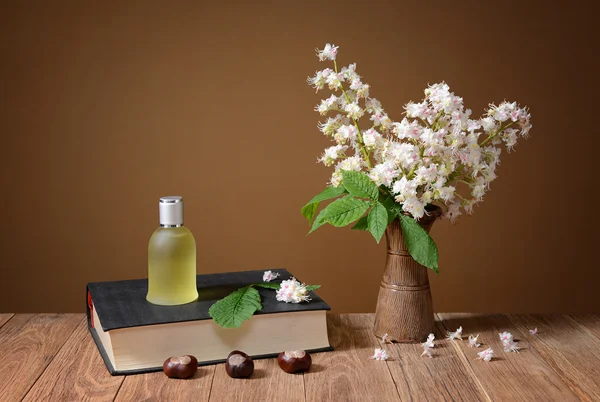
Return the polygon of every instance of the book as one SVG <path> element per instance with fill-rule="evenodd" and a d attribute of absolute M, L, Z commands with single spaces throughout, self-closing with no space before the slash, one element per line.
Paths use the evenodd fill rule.
<path fill-rule="evenodd" d="M 254 359 L 274 357 L 284 350 L 303 350 L 314 352 L 333 350 L 328 341 L 326 318 L 326 311 L 331 309 L 315 292 L 310 292 L 311 301 L 295 304 L 276 301 L 274 290 L 256 287 L 261 296 L 263 308 L 238 328 L 223 328 L 216 324 L 208 314 L 210 306 L 235 290 L 252 283 L 262 283 L 263 270 L 197 275 L 198 298 L 195 302 L 176 306 L 160 306 L 149 303 L 146 299 L 148 279 L 88 283 L 86 289 L 88 328 L 111 375 L 128 375 L 162 370 L 163 363 L 169 357 L 189 354 L 197 357 L 199 366 L 225 362 L 227 355 L 234 350 L 242 350 Z M 286 269 L 274 269 L 280 276 L 275 282 L 291 278 L 291 274 Z"/>

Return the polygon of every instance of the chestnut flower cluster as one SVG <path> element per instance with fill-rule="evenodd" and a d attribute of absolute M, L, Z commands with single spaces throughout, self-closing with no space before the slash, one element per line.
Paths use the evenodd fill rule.
<path fill-rule="evenodd" d="M 424 215 L 428 204 L 437 203 L 445 208 L 445 216 L 453 221 L 463 212 L 472 213 L 474 205 L 480 202 L 494 179 L 502 148 L 513 149 L 519 138 L 526 138 L 532 126 L 528 109 L 513 102 L 503 102 L 497 106 L 492 104 L 480 119 L 471 119 L 471 110 L 464 108 L 463 99 L 455 95 L 444 81 L 425 88 L 425 98 L 419 103 L 411 102 L 405 105 L 405 117 L 399 121 L 392 120 L 377 99 L 370 96 L 370 86 L 363 82 L 354 64 L 338 69 L 336 59 L 339 47 L 328 43 L 323 50 L 317 50 L 319 61 L 333 60 L 333 68 L 324 68 L 306 81 L 318 91 L 328 89 L 333 93 L 317 105 L 315 110 L 328 118 L 317 126 L 319 130 L 336 144 L 326 149 L 318 161 L 335 168 L 330 180 L 331 186 L 338 187 L 342 182 L 342 170 L 364 171 L 380 189 L 389 195 L 417 220 Z"/>
<path fill-rule="evenodd" d="M 276 296 L 276 300 L 288 303 L 298 303 L 306 301 L 310 301 L 309 293 L 306 285 L 298 281 L 294 278 L 290 278 L 292 279 L 282 281 L 280 287 L 277 291 Z"/>

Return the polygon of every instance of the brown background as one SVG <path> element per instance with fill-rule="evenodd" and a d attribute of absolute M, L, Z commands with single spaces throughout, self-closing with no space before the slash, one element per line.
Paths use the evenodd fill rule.
<path fill-rule="evenodd" d="M 320 293 L 337 312 L 373 312 L 386 251 L 366 233 L 325 227 L 306 238 L 307 226 L 299 208 L 325 186 L 331 171 L 315 162 L 328 142 L 316 129 L 319 115 L 312 110 L 321 98 L 304 83 L 307 76 L 322 68 L 312 50 L 330 41 L 340 46 L 339 63 L 358 62 L 358 71 L 393 118 L 400 118 L 404 102 L 421 99 L 426 84 L 445 80 L 478 116 L 490 101 L 515 100 L 530 107 L 533 118 L 532 138 L 519 144 L 515 153 L 503 154 L 498 179 L 472 217 L 461 218 L 456 225 L 438 221 L 431 232 L 440 250 L 440 277 L 431 274 L 435 311 L 568 312 L 599 311 L 596 215 L 593 195 L 598 185 L 597 62 L 597 20 L 585 6 L 552 5 L 548 2 L 350 2 L 346 1 L 205 3 L 199 2 L 36 2 L 4 3 L 0 15 L 0 123 L 2 138 L 1 185 L 2 190 L 0 312 L 83 312 L 85 282 L 145 277 L 148 239 L 157 225 L 159 196 L 176 194 L 185 196 L 186 222 L 197 238 L 199 273 L 286 267 L 305 281 L 324 285 Z"/>

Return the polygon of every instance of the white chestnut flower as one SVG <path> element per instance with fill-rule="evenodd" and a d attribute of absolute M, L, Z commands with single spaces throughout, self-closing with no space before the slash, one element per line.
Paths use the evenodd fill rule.
<path fill-rule="evenodd" d="M 454 332 L 448 331 L 447 334 L 447 339 L 452 340 L 453 340 L 457 339 L 462 340 L 462 326 L 461 326 Z"/>
<path fill-rule="evenodd" d="M 469 347 L 473 347 L 477 348 L 481 346 L 481 344 L 476 342 L 479 336 L 479 333 L 476 337 L 471 334 L 468 339 L 469 341 Z"/>
<path fill-rule="evenodd" d="M 339 46 L 336 46 L 332 44 L 327 43 L 324 48 L 323 50 L 316 49 L 316 52 L 318 57 L 320 61 L 329 60 L 335 60 L 336 58 Z"/>
<path fill-rule="evenodd" d="M 388 359 L 388 355 L 386 351 L 382 349 L 378 348 L 377 347 L 374 351 L 374 355 L 369 358 L 376 360 L 384 361 Z"/>
<path fill-rule="evenodd" d="M 538 330 L 537 327 L 531 330 L 529 330 L 529 333 L 532 335 L 534 335 L 538 334 Z"/>
<path fill-rule="evenodd" d="M 270 270 L 266 271 L 265 271 L 263 275 L 263 282 L 269 282 L 275 279 L 280 276 L 280 273 L 270 271 Z"/>
<path fill-rule="evenodd" d="M 306 301 L 310 301 L 309 293 L 307 289 L 305 284 L 301 283 L 294 278 L 290 278 L 292 279 L 282 281 L 280 288 L 276 291 L 276 300 L 288 303 L 298 303 Z"/>
<path fill-rule="evenodd" d="M 426 342 L 422 344 L 423 348 L 423 353 L 420 355 L 422 356 L 426 355 L 427 356 L 430 358 L 432 358 L 432 350 L 431 352 L 432 347 L 427 344 L 427 342 Z"/>
<path fill-rule="evenodd" d="M 520 348 L 514 340 L 510 340 L 510 341 L 503 342 L 504 350 L 504 352 L 518 352 Z"/>
<path fill-rule="evenodd" d="M 427 347 L 431 348 L 435 347 L 434 341 L 435 337 L 436 336 L 432 333 L 431 332 L 428 336 L 427 340 L 423 343 L 421 344 L 424 348 Z"/>
<path fill-rule="evenodd" d="M 502 342 L 502 343 L 509 342 L 513 341 L 513 336 L 510 332 L 504 331 L 506 332 L 499 333 L 499 337 Z"/>
<path fill-rule="evenodd" d="M 384 344 L 386 343 L 390 343 L 392 342 L 388 340 L 389 336 L 388 333 L 385 333 L 382 337 L 382 341 Z"/>
<path fill-rule="evenodd" d="M 488 362 L 493 359 L 493 352 L 492 348 L 490 348 L 478 353 L 477 359 L 482 360 Z"/>

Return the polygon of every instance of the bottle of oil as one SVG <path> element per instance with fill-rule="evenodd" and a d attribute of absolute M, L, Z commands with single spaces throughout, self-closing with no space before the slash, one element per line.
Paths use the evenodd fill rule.
<path fill-rule="evenodd" d="M 160 227 L 153 233 L 148 246 L 148 286 L 147 301 L 159 305 L 178 305 L 192 302 L 198 298 L 196 282 L 196 246 L 194 236 L 187 227 L 183 226 L 183 198 L 179 196 L 160 197 L 159 204 Z"/>

